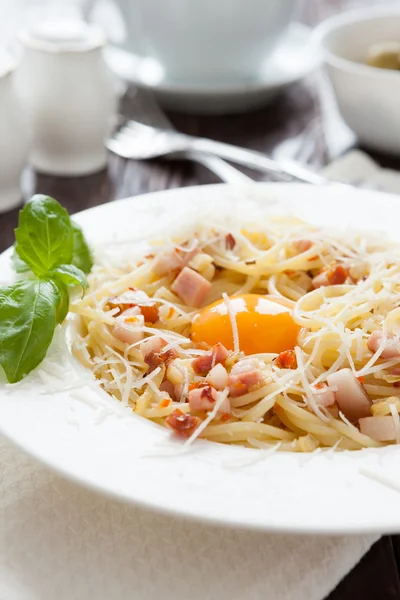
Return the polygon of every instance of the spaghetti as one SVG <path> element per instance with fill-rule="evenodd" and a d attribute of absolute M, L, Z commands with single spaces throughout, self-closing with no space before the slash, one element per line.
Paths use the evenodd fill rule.
<path fill-rule="evenodd" d="M 79 332 L 72 346 L 76 357 L 98 377 L 104 389 L 139 415 L 171 429 L 190 443 L 198 437 L 218 442 L 307 453 L 321 446 L 352 450 L 400 443 L 400 246 L 361 234 L 345 235 L 319 229 L 293 219 L 275 218 L 264 225 L 225 228 L 200 226 L 152 245 L 146 254 L 121 267 L 105 263 L 96 265 L 90 277 L 90 290 L 84 298 L 73 303 L 71 309 L 79 321 Z"/>

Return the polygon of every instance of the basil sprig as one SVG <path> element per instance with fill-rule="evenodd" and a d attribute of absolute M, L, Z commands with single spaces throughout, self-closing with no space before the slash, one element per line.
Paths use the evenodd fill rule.
<path fill-rule="evenodd" d="M 24 278 L 9 286 L 0 288 L 0 363 L 9 382 L 14 383 L 19 381 L 41 363 L 46 354 L 53 337 L 56 326 L 65 319 L 69 308 L 69 287 L 79 285 L 84 293 L 87 286 L 86 274 L 90 272 L 93 264 L 92 257 L 82 231 L 70 218 L 66 210 L 53 198 L 41 195 L 35 195 L 20 212 L 18 227 L 15 231 L 16 241 L 12 258 L 13 269 Z"/>

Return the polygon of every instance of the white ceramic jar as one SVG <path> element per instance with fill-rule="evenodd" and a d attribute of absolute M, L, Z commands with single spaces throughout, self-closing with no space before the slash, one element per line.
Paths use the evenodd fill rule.
<path fill-rule="evenodd" d="M 56 175 L 76 176 L 89 174 L 103 169 L 107 161 L 105 139 L 109 135 L 116 109 L 115 81 L 103 58 L 102 50 L 106 39 L 98 27 L 78 21 L 46 21 L 19 33 L 24 50 L 17 78 L 17 84 L 32 126 L 33 134 L 33 145 L 30 159 L 33 166 L 39 171 Z"/>
<path fill-rule="evenodd" d="M 22 203 L 22 196 L 20 186 L 21 173 L 27 158 L 30 137 L 27 123 L 20 100 L 16 91 L 14 75 L 15 75 L 15 63 L 8 55 L 0 55 L 0 62 L 0 213 L 12 209 Z"/>

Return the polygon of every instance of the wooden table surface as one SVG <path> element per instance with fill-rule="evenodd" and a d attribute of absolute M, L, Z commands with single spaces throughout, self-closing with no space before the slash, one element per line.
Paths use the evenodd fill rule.
<path fill-rule="evenodd" d="M 313 76 L 287 90 L 273 105 L 249 114 L 218 117 L 198 117 L 179 114 L 169 114 L 170 119 L 179 130 L 229 142 L 270 153 L 278 152 L 282 155 L 289 144 L 284 144 L 289 138 L 298 149 L 293 156 L 321 167 L 345 149 L 349 139 L 334 113 L 330 112 L 321 92 L 321 82 L 318 76 Z M 166 162 L 158 161 L 143 163 L 123 160 L 110 155 L 108 170 L 87 177 L 75 178 L 52 177 L 26 170 L 23 179 L 23 196 L 28 197 L 33 193 L 42 193 L 52 195 L 65 205 L 71 213 L 119 198 L 169 188 L 217 182 L 217 178 L 201 166 L 185 162 Z M 331 594 L 328 600 L 400 600 L 400 536 L 385 536 L 379 540 Z M 362 0 L 356 3 L 345 0 L 301 0 L 298 7 L 298 18 L 312 26 L 328 16 L 355 5 L 380 5 L 394 0 Z M 0 216 L 0 252 L 14 242 L 13 229 L 16 225 L 18 210 Z M 381 164 L 400 169 L 400 160 L 382 156 L 374 156 Z M 377 510 L 384 510 L 384 507 L 371 507 L 371 514 Z M 269 180 L 265 176 L 255 178 Z"/>

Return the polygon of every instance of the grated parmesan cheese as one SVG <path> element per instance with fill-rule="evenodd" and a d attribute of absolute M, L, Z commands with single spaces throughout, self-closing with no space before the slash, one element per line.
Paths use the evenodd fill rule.
<path fill-rule="evenodd" d="M 234 352 L 239 353 L 240 349 L 238 327 L 235 313 L 233 309 L 232 304 L 227 294 L 223 292 L 222 297 L 227 309 L 231 324 L 233 337 Z"/>

